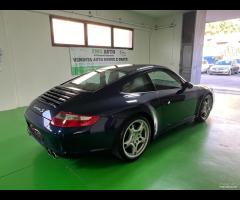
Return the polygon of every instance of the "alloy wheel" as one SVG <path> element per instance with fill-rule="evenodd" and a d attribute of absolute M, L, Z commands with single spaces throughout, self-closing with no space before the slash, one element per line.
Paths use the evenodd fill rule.
<path fill-rule="evenodd" d="M 148 143 L 149 138 L 150 130 L 148 123 L 144 120 L 140 119 L 136 119 L 138 120 L 133 121 L 127 128 L 124 133 L 123 140 L 123 150 L 126 156 L 132 159 L 138 157 L 145 149 Z"/>
<path fill-rule="evenodd" d="M 203 120 L 206 120 L 211 110 L 213 102 L 212 98 L 209 94 L 208 96 L 206 96 L 202 103 L 201 116 Z"/>

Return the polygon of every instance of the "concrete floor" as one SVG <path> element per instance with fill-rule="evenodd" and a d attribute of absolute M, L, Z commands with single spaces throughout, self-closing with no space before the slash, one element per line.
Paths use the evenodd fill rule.
<path fill-rule="evenodd" d="M 50 157 L 44 149 L 31 137 L 26 134 L 26 128 L 23 116 L 25 108 L 21 108 L 13 110 L 0 112 L 0 189 L 240 189 L 240 111 L 240 96 L 234 95 L 219 94 L 217 93 L 215 97 L 215 103 L 211 114 L 206 123 L 194 124 L 189 124 L 168 133 L 150 145 L 145 153 L 138 161 L 131 163 L 124 163 L 118 160 L 106 153 L 101 153 L 85 155 L 76 160 L 60 159 L 56 160 Z"/>

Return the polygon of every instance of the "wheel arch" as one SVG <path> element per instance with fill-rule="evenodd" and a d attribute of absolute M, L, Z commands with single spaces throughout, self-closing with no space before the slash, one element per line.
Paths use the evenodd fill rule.
<path fill-rule="evenodd" d="M 118 113 L 118 117 L 122 118 L 123 120 L 121 126 L 123 127 L 127 121 L 128 121 L 133 118 L 138 116 L 142 116 L 146 118 L 148 121 L 150 125 L 151 131 L 151 141 L 157 136 L 158 130 L 158 118 L 157 113 L 153 107 L 149 104 L 145 104 L 131 109 L 127 111 L 124 111 L 120 113 Z"/>
<path fill-rule="evenodd" d="M 131 116 L 130 116 L 129 120 L 131 118 L 133 118 L 137 116 L 141 116 L 147 119 L 150 125 L 151 131 L 150 138 L 150 142 L 152 142 L 154 138 L 155 129 L 154 122 L 153 118 L 150 113 L 142 111 L 140 111 L 138 112 Z"/>

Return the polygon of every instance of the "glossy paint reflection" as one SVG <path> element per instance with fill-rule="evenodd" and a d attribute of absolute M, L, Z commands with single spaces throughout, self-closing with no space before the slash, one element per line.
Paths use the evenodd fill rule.
<path fill-rule="evenodd" d="M 48 119 L 52 119 L 52 118 L 51 114 L 49 110 L 47 110 L 42 113 L 43 119 L 43 123 L 44 127 L 50 131 L 51 133 L 52 131 L 50 127 L 50 120 Z"/>

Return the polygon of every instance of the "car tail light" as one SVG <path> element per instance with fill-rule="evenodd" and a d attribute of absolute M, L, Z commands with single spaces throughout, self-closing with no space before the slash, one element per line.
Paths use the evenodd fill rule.
<path fill-rule="evenodd" d="M 92 116 L 80 115 L 68 112 L 65 112 L 61 111 L 51 120 L 51 124 L 55 126 L 64 127 L 77 127 L 90 126 L 96 123 L 100 118 L 99 116 Z"/>

